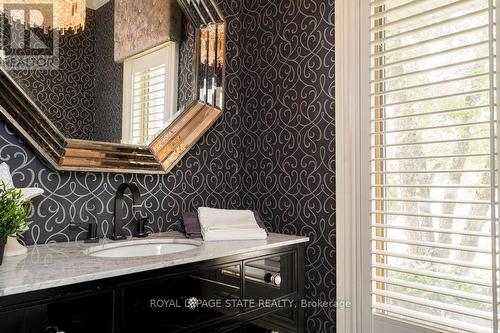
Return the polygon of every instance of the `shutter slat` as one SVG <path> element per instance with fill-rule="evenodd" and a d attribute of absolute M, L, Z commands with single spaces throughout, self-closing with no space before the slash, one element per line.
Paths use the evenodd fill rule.
<path fill-rule="evenodd" d="M 428 112 L 416 114 L 411 114 L 401 115 L 389 117 L 382 117 L 378 119 L 371 119 L 372 124 L 373 123 L 378 122 L 383 122 L 387 121 L 407 118 L 411 118 L 420 116 L 439 115 L 456 112 L 468 111 L 481 109 L 488 108 L 488 113 L 489 111 L 490 106 L 489 104 L 487 105 L 472 106 L 466 107 L 458 108 Z"/>
<path fill-rule="evenodd" d="M 487 92 L 491 92 L 490 91 L 489 87 L 488 89 L 481 89 L 475 90 L 456 93 L 444 95 L 434 96 L 418 99 L 412 99 L 401 102 L 396 102 L 387 104 L 383 104 L 375 106 L 372 106 L 372 109 L 378 109 L 407 104 L 412 104 L 420 102 L 430 101 L 434 101 L 436 100 L 462 96 L 469 95 L 475 95 Z"/>
<path fill-rule="evenodd" d="M 407 199 L 409 198 L 386 198 L 374 197 L 370 199 L 372 200 L 370 201 L 381 201 L 388 202 L 386 201 L 403 202 L 412 202 L 435 203 L 439 203 L 460 204 L 464 204 L 471 205 L 475 204 L 486 205 L 490 205 L 491 201 L 478 200 L 474 201 L 460 200 L 445 200 L 433 199 L 431 200 L 419 198 Z"/>
<path fill-rule="evenodd" d="M 371 224 L 372 228 L 396 229 L 403 230 L 424 232 L 441 233 L 472 236 L 483 237 L 491 237 L 491 234 L 486 232 L 461 230 L 456 230 L 437 228 L 431 228 L 416 226 L 397 225 L 387 224 Z"/>
<path fill-rule="evenodd" d="M 145 83 L 160 77 L 164 77 L 165 76 L 164 73 L 161 73 L 153 75 L 147 76 L 149 75 L 143 75 L 140 80 L 134 81 L 133 84 L 135 85 Z"/>
<path fill-rule="evenodd" d="M 472 301 L 484 303 L 488 304 L 492 304 L 492 299 L 488 296 L 469 293 L 463 291 L 446 288 L 444 288 L 428 285 L 424 285 L 403 280 L 391 278 L 376 277 L 371 280 L 374 282 L 378 282 L 412 289 L 416 289 L 424 291 L 431 291 L 440 294 L 445 295 L 452 296 L 465 299 Z"/>
<path fill-rule="evenodd" d="M 416 184 L 386 184 L 382 185 L 373 185 L 370 187 L 375 188 L 373 187 L 389 188 L 417 188 L 430 189 L 434 188 L 441 189 L 467 189 L 465 188 L 472 189 L 486 189 L 490 188 L 490 185 L 432 185 L 422 184 L 424 185 Z"/>
<path fill-rule="evenodd" d="M 443 155 L 421 156 L 397 157 L 391 158 L 372 158 L 371 161 L 378 161 L 405 160 L 409 160 L 416 159 L 414 160 L 423 159 L 435 159 L 442 158 L 471 157 L 488 157 L 491 155 L 487 153 L 483 153 L 485 154 L 455 154 Z"/>
<path fill-rule="evenodd" d="M 422 60 L 425 60 L 432 57 L 441 56 L 452 53 L 465 50 L 483 46 L 487 46 L 490 44 L 489 40 L 481 40 L 473 43 L 451 48 L 437 52 L 425 54 L 397 61 L 385 63 L 381 65 L 374 66 L 369 69 L 374 70 L 380 70 L 394 67 L 399 65 L 411 63 Z"/>
<path fill-rule="evenodd" d="M 407 255 L 399 253 L 375 250 L 370 254 L 380 256 L 390 259 L 394 258 L 411 260 L 420 262 L 435 263 L 444 264 L 450 266 L 462 267 L 476 269 L 485 270 L 489 270 L 492 268 L 488 265 L 479 265 L 467 262 L 454 260 L 445 259 L 437 257 L 427 256 L 421 256 Z M 491 303 L 492 299 L 488 298 Z"/>
<path fill-rule="evenodd" d="M 434 242 L 417 241 L 396 239 L 392 239 L 384 237 L 372 237 L 372 241 L 378 242 L 389 243 L 394 243 L 408 245 L 441 249 L 447 249 L 459 251 L 478 253 L 491 254 L 490 250 L 481 249 L 477 247 L 463 246 L 452 244 L 446 244 Z"/>
<path fill-rule="evenodd" d="M 145 99 L 158 98 L 157 96 L 153 97 L 149 96 L 152 94 L 163 92 L 163 96 L 164 94 L 165 87 L 160 85 L 156 86 L 157 85 L 154 85 L 143 88 L 134 89 L 134 93 L 133 97 L 139 99 Z"/>
<path fill-rule="evenodd" d="M 406 128 L 395 130 L 382 131 L 376 132 L 372 132 L 371 135 L 389 134 L 405 132 L 412 131 L 410 132 L 421 131 L 430 130 L 441 129 L 457 127 L 470 126 L 478 126 L 483 125 L 490 124 L 490 121 L 481 121 L 477 122 L 473 122 L 465 123 L 453 124 L 437 126 L 426 127 L 412 128 Z"/>
<path fill-rule="evenodd" d="M 430 87 L 437 85 L 456 82 L 458 81 L 467 80 L 489 76 L 491 74 L 488 72 L 484 73 L 482 73 L 449 79 L 447 80 L 437 81 L 421 84 L 410 86 L 389 90 L 385 90 L 384 92 L 376 93 L 372 93 L 371 96 L 379 96 L 396 93 L 408 90 L 415 89 Z"/>
<path fill-rule="evenodd" d="M 471 60 L 467 60 L 458 62 L 452 62 L 444 65 L 432 67 L 415 71 L 407 72 L 401 74 L 389 76 L 385 76 L 383 79 L 371 80 L 370 83 L 378 83 L 392 81 L 397 79 L 401 79 L 409 76 L 429 73 L 443 70 L 444 69 L 449 69 L 453 67 L 457 67 L 465 65 L 469 65 L 487 60 L 489 60 L 489 56 L 483 56 L 485 57 L 475 58 Z"/>
<path fill-rule="evenodd" d="M 407 171 L 403 170 L 393 171 L 385 171 L 371 172 L 372 175 L 382 175 L 395 174 L 399 175 L 406 174 L 429 174 L 444 173 L 448 174 L 457 173 L 477 173 L 490 172 L 490 170 L 488 169 L 478 169 L 470 170 L 465 169 L 461 170 L 423 170 Z"/>
<path fill-rule="evenodd" d="M 370 148 L 375 149 L 386 148 L 395 147 L 410 146 L 427 145 L 438 144 L 451 143 L 464 142 L 481 141 L 490 140 L 490 137 L 477 137 L 477 138 L 455 139 L 443 140 L 425 141 L 417 142 L 413 142 L 405 143 L 407 142 L 391 144 L 386 144 L 374 145 L 370 146 Z"/>
<path fill-rule="evenodd" d="M 401 52 L 415 47 L 424 45 L 427 43 L 431 43 L 458 36 L 464 34 L 476 32 L 481 30 L 485 30 L 490 26 L 487 24 L 481 26 L 456 32 L 446 35 L 441 36 L 434 38 L 429 39 L 413 44 L 411 44 L 391 49 L 381 52 L 372 55 L 372 57 L 381 57 L 390 55 L 397 52 Z"/>
<path fill-rule="evenodd" d="M 456 282 L 485 287 L 491 288 L 492 286 L 491 281 L 487 281 L 475 278 L 471 278 L 458 275 L 455 275 L 419 269 L 413 269 L 397 266 L 381 264 L 372 264 L 372 268 L 377 269 L 377 268 L 386 271 L 400 272 L 414 275 L 446 280 Z"/>
<path fill-rule="evenodd" d="M 158 97 L 150 99 L 146 100 L 148 101 L 141 102 L 143 101 L 139 102 L 135 102 L 132 104 L 137 105 L 149 103 L 160 100 L 164 100 L 165 98 L 163 95 L 162 97 Z"/>

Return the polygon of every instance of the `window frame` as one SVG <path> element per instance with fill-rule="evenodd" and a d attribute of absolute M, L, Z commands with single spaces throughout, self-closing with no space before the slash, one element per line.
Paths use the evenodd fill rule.
<path fill-rule="evenodd" d="M 371 306 L 371 273 L 370 210 L 370 141 L 366 133 L 370 133 L 370 123 L 365 119 L 370 119 L 370 65 L 365 56 L 370 53 L 370 21 L 369 0 L 337 0 L 335 13 L 336 77 L 335 93 L 336 99 L 335 113 L 336 125 L 336 191 L 337 195 L 336 228 L 336 259 L 337 299 L 353 302 L 350 309 L 337 309 L 336 315 L 338 332 L 353 333 L 391 332 L 412 333 L 434 333 L 438 331 L 382 316 L 373 321 Z M 500 0 L 490 0 L 496 3 L 496 16 L 500 18 Z M 496 47 L 500 51 L 500 38 L 497 38 Z M 497 52 L 497 63 L 500 63 L 500 52 Z M 497 82 L 500 82 L 500 71 L 497 71 Z M 497 87 L 497 96 L 500 92 L 500 87 Z"/>
<path fill-rule="evenodd" d="M 124 61 L 123 72 L 123 101 L 122 124 L 122 143 L 128 144 L 132 144 L 133 137 L 133 126 L 132 122 L 133 112 L 132 108 L 133 104 L 133 83 L 134 73 L 144 71 L 150 68 L 159 66 L 164 64 L 166 67 L 166 82 L 170 84 L 165 84 L 165 120 L 173 119 L 177 111 L 179 58 L 178 60 L 179 46 L 177 42 L 170 41 L 134 56 L 129 58 Z M 149 142 L 147 138 L 143 145 L 147 145 Z M 164 126 L 168 125 L 167 122 Z"/>

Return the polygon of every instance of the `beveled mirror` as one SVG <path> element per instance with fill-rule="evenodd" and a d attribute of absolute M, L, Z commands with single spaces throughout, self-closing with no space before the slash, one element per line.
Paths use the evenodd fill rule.
<path fill-rule="evenodd" d="M 97 171 L 148 173 L 161 173 L 169 171 L 221 115 L 224 102 L 224 71 L 225 25 L 223 17 L 213 0 L 0 0 L 0 33 L 2 40 L 0 52 L 0 112 L 45 159 L 58 170 Z"/>

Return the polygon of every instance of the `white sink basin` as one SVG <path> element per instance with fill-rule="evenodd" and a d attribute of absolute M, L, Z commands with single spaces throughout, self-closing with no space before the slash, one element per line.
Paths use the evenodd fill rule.
<path fill-rule="evenodd" d="M 86 250 L 86 254 L 95 257 L 107 257 L 111 258 L 130 257 L 140 257 L 166 255 L 195 249 L 202 244 L 201 242 L 192 240 L 178 239 L 153 239 L 151 240 L 137 240 L 106 244 L 93 247 Z"/>

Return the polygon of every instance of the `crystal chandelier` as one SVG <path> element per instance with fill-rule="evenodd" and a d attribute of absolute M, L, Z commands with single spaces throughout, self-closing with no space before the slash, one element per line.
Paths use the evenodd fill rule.
<path fill-rule="evenodd" d="M 54 31 L 58 31 L 62 34 L 69 32 L 75 33 L 85 28 L 86 10 L 86 0 L 0 0 L 0 11 L 4 11 L 8 8 L 8 14 L 12 20 L 22 22 L 27 28 L 32 27 L 42 28 L 46 33 L 50 30 Z M 18 5 L 19 9 L 17 11 L 15 6 Z"/>

